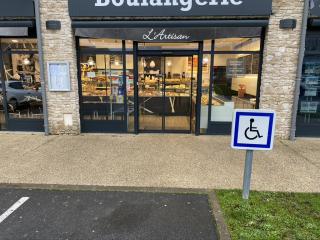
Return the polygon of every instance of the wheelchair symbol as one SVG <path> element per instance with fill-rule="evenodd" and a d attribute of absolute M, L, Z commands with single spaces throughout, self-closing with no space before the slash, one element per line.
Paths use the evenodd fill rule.
<path fill-rule="evenodd" d="M 254 119 L 250 119 L 250 127 L 247 128 L 245 132 L 245 137 L 250 140 L 254 140 L 258 138 L 263 138 L 263 137 L 262 134 L 261 136 L 259 131 L 256 126 L 255 128 L 253 125 L 253 124 L 255 120 Z"/>

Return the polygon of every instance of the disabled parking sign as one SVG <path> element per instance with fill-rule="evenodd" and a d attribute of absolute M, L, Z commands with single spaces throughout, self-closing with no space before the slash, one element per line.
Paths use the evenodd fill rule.
<path fill-rule="evenodd" d="M 274 139 L 275 125 L 275 119 L 276 115 L 274 111 L 270 110 L 245 110 L 236 110 L 234 114 L 233 124 L 232 131 L 232 141 L 231 145 L 233 149 L 254 150 L 272 150 L 273 146 Z"/>

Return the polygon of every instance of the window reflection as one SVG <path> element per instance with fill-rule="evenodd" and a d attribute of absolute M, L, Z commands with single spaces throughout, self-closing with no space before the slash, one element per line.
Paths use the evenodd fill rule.
<path fill-rule="evenodd" d="M 320 136 L 320 73 L 320 61 L 319 56 L 307 56 L 304 61 L 303 70 L 300 88 L 299 108 L 297 118 L 297 135 L 306 136 Z"/>
<path fill-rule="evenodd" d="M 224 39 L 216 39 L 215 42 L 215 51 L 259 51 L 260 49 L 260 38 L 226 38 Z"/>
<path fill-rule="evenodd" d="M 212 99 L 212 121 L 223 122 L 231 122 L 234 110 L 235 109 L 252 109 L 256 108 L 257 87 L 258 81 L 259 59 L 259 54 L 216 54 L 214 61 L 214 85 Z"/>
<path fill-rule="evenodd" d="M 43 119 L 43 113 L 41 89 L 40 74 L 39 57 L 37 53 L 24 54 L 20 54 L 10 51 L 4 53 L 3 58 L 4 66 L 4 82 L 5 84 L 9 118 L 18 119 Z"/>

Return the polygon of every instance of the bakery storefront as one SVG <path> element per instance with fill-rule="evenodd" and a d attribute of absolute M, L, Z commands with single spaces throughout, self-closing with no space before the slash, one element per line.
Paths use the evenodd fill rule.
<path fill-rule="evenodd" d="M 95 1 L 81 0 L 69 0 L 69 10 L 77 41 L 80 106 L 82 132 L 130 132 L 135 133 L 156 132 L 206 134 L 229 134 L 231 130 L 231 122 L 234 109 L 241 108 L 249 109 L 259 108 L 259 98 L 265 28 L 268 24 L 268 19 L 271 13 L 272 4 L 271 0 L 198 0 L 194 1 L 158 0 L 99 0 Z"/>
<path fill-rule="evenodd" d="M 34 4 L 32 0 L 12 0 L 10 1 L 5 1 L 1 4 L 0 11 L 0 130 L 4 131 L 44 131 L 44 119 L 41 89 L 40 72 L 38 49 L 35 25 L 35 19 Z"/>

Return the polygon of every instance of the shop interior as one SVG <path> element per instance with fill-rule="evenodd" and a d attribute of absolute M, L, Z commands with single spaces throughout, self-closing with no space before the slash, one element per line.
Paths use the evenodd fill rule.
<path fill-rule="evenodd" d="M 16 39 L 4 38 L 0 40 L 2 57 L 1 66 L 3 74 L 0 84 L 0 119 L 1 129 L 4 130 L 11 125 L 10 122 L 16 120 L 28 121 L 33 120 L 43 120 L 43 112 L 40 75 L 39 57 L 37 53 L 37 43 L 36 39 L 24 39 L 18 38 Z M 3 90 L 4 86 L 5 86 L 6 91 L 5 95 Z M 6 115 L 8 119 L 6 123 Z M 7 106 L 4 105 L 6 101 Z"/>
<path fill-rule="evenodd" d="M 193 132 L 196 118 L 196 101 L 198 81 L 201 81 L 201 104 L 200 125 L 201 133 L 207 133 L 209 124 L 220 123 L 231 123 L 233 111 L 238 108 L 252 109 L 256 108 L 260 62 L 260 38 L 230 38 L 226 39 L 205 40 L 203 45 L 202 70 L 198 66 L 199 54 L 178 56 L 156 55 L 138 55 L 138 77 L 139 131 L 162 131 Z M 127 121 L 127 132 L 134 132 L 134 64 L 132 48 L 132 42 L 124 41 L 108 39 L 80 39 L 80 45 L 84 50 L 93 49 L 98 50 L 105 49 L 114 51 L 107 54 L 96 54 L 85 51 L 80 54 L 82 94 L 82 118 L 87 120 L 104 121 Z M 198 43 L 139 43 L 139 50 L 144 52 L 170 50 L 198 50 Z M 202 71 L 202 79 L 197 79 L 198 71 Z M 125 53 L 119 51 L 126 48 Z"/>

